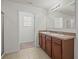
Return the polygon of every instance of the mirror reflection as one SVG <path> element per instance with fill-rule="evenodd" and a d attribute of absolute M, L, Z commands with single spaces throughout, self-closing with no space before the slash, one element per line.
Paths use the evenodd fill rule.
<path fill-rule="evenodd" d="M 57 6 L 54 7 L 54 8 L 52 8 L 48 11 L 48 18 L 49 18 L 49 20 L 47 20 L 47 27 L 49 29 L 49 28 L 52 29 L 52 28 L 59 28 L 59 29 L 65 28 L 65 29 L 74 29 L 75 28 L 75 25 L 74 25 L 76 20 L 75 20 L 75 0 L 72 0 L 72 1 L 71 0 L 68 0 L 68 1 L 66 0 L 61 1 L 61 3 L 57 4 Z M 51 25 L 53 25 L 51 26 Z M 63 3 L 62 3 L 63 2 Z"/>

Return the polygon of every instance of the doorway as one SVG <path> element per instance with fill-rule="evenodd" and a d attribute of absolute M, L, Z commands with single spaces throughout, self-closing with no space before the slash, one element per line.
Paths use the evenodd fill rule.
<path fill-rule="evenodd" d="M 34 22 L 35 24 L 34 19 L 34 15 L 32 13 L 19 11 L 19 45 L 20 49 L 22 49 L 31 48 L 35 46 L 35 27 Z"/>

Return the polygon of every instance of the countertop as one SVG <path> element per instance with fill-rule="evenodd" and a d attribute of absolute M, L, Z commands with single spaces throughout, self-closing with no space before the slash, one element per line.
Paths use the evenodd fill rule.
<path fill-rule="evenodd" d="M 46 32 L 39 32 L 46 35 L 48 35 L 54 37 L 61 38 L 59 39 L 66 40 L 75 38 L 75 36 L 71 35 L 60 34 L 58 33 Z"/>

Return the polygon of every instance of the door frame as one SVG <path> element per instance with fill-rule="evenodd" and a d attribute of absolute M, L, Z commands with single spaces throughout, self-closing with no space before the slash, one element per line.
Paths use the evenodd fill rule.
<path fill-rule="evenodd" d="M 18 41 L 17 39 L 18 43 L 18 49 L 16 50 L 20 51 L 20 46 L 19 37 L 20 39 L 19 35 L 20 31 L 19 33 L 19 12 L 24 12 L 32 14 L 34 17 L 34 47 L 36 47 L 36 43 L 35 34 L 35 17 L 33 13 L 25 11 L 19 10 L 16 12 L 18 12 L 17 15 L 18 22 L 17 20 L 18 24 L 18 28 L 17 26 L 18 30 Z"/>
<path fill-rule="evenodd" d="M 1 11 L 1 56 L 3 56 L 5 52 L 4 47 L 4 13 L 5 12 Z M 2 20 L 2 18 L 3 18 L 3 19 Z M 3 32 L 3 33 L 2 34 L 2 32 Z M 3 49 L 3 50 L 2 51 L 2 49 Z"/>

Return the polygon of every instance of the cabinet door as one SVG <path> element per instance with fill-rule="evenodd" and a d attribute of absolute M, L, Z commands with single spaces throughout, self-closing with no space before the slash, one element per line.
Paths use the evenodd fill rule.
<path fill-rule="evenodd" d="M 42 46 L 42 36 L 41 38 L 42 34 L 40 32 L 39 34 L 39 44 L 41 48 Z"/>
<path fill-rule="evenodd" d="M 61 41 L 59 39 L 58 42 L 55 38 L 52 43 L 52 51 L 53 49 L 52 53 L 53 55 L 51 56 L 55 56 L 51 58 L 57 59 L 61 59 L 61 52 L 62 54 L 61 47 Z M 54 40 L 55 40 L 55 41 L 54 42 Z"/>
<path fill-rule="evenodd" d="M 45 44 L 46 38 L 45 34 L 42 34 L 42 49 L 45 50 Z"/>
<path fill-rule="evenodd" d="M 51 58 L 51 37 L 50 36 L 46 36 L 46 52 Z"/>

